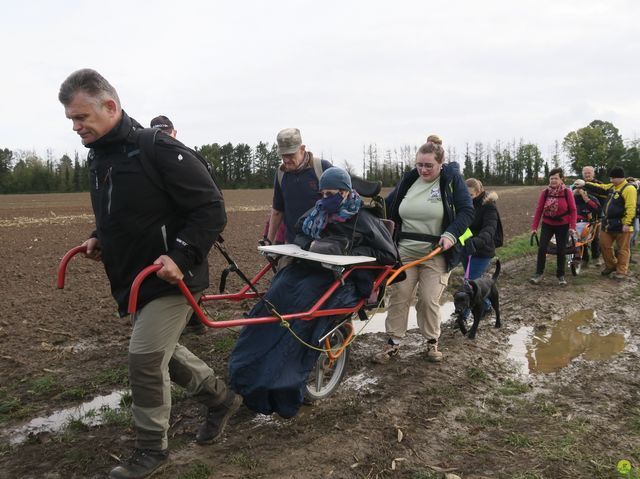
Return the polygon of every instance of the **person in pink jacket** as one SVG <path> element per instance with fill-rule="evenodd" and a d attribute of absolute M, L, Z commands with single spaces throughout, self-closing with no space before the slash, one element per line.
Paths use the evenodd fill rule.
<path fill-rule="evenodd" d="M 540 237 L 540 242 L 537 257 L 536 273 L 529 281 L 534 284 L 538 284 L 542 281 L 545 267 L 547 248 L 551 238 L 555 236 L 557 246 L 557 263 L 556 274 L 560 287 L 567 284 L 564 276 L 565 272 L 565 247 L 569 234 L 575 235 L 577 215 L 576 206 L 573 194 L 563 181 L 563 169 L 554 167 L 549 173 L 549 186 L 542 191 L 539 197 L 531 228 L 532 233 L 536 232 L 540 223 L 542 223 Z"/>

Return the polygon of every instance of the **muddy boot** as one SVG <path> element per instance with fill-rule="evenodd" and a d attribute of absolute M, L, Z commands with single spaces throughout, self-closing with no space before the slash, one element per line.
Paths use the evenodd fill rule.
<path fill-rule="evenodd" d="M 605 269 L 601 271 L 601 275 L 605 276 L 609 276 L 612 273 L 616 271 L 615 268 L 613 268 L 605 267 Z"/>
<path fill-rule="evenodd" d="M 381 352 L 376 353 L 372 359 L 373 362 L 380 364 L 384 364 L 388 363 L 390 359 L 394 358 L 399 356 L 399 351 L 400 343 L 395 341 L 391 337 Z"/>
<path fill-rule="evenodd" d="M 541 283 L 543 279 L 543 275 L 541 274 L 537 274 L 535 275 L 529 279 L 529 282 L 533 284 L 539 284 Z"/>
<path fill-rule="evenodd" d="M 443 360 L 443 354 L 438 349 L 438 339 L 430 339 L 427 343 L 427 347 L 426 356 L 429 361 L 438 362 Z"/>
<path fill-rule="evenodd" d="M 227 396 L 222 404 L 216 406 L 208 407 L 205 421 L 200 427 L 196 436 L 196 442 L 199 444 L 210 444 L 216 440 L 221 436 L 230 417 L 238 410 L 242 403 L 242 397 L 230 389 L 228 389 Z"/>
<path fill-rule="evenodd" d="M 168 460 L 168 450 L 158 450 L 140 449 L 136 448 L 131 457 L 122 464 L 112 469 L 109 474 L 109 479 L 137 479 L 147 477 L 158 470 L 162 466 L 166 464 Z"/>

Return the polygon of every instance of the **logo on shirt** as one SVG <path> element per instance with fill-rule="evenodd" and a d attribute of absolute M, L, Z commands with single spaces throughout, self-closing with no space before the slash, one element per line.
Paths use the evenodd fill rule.
<path fill-rule="evenodd" d="M 440 188 L 438 187 L 436 187 L 431 190 L 430 195 L 429 197 L 430 201 L 440 201 L 441 199 L 441 195 Z"/>

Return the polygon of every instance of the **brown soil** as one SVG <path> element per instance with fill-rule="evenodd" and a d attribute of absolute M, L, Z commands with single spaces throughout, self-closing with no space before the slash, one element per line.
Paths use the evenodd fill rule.
<path fill-rule="evenodd" d="M 306 407 L 292 420 L 255 415 L 243 408 L 231 421 L 221 443 L 198 448 L 192 440 L 200 419 L 197 403 L 177 392 L 172 416 L 170 464 L 154 478 L 307 478 L 311 477 L 356 478 L 376 477 L 431 478 L 450 472 L 465 478 L 511 478 L 617 477 L 616 464 L 621 458 L 640 465 L 640 424 L 637 323 L 639 290 L 635 276 L 622 283 L 602 278 L 596 268 L 588 268 L 564 289 L 554 286 L 551 261 L 546 282 L 536 288 L 525 282 L 533 269 L 532 255 L 505 263 L 500 280 L 504 327 L 492 328 L 493 316 L 483 321 L 474 342 L 445 325 L 441 339 L 445 360 L 436 364 L 424 360 L 422 338 L 413 330 L 400 358 L 385 365 L 374 365 L 369 359 L 384 343 L 384 334 L 362 336 L 353 344 L 347 378 L 333 397 Z M 0 333 L 0 478 L 40 478 L 105 477 L 117 457 L 126 456 L 132 446 L 132 431 L 126 422 L 89 427 L 74 426 L 61 433 L 31 435 L 23 445 L 8 445 L 9 429 L 41 416 L 126 386 L 126 355 L 130 324 L 117 316 L 103 270 L 94 263 L 77 258 L 70 263 L 65 290 L 55 290 L 56 265 L 64 252 L 83 241 L 93 226 L 87 194 L 54 195 L 3 196 L 0 202 L 1 262 Z M 571 313 L 592 309 L 598 314 L 583 332 L 624 334 L 624 349 L 607 361 L 582 355 L 554 373 L 522 374 L 509 354 L 509 338 L 523 327 L 531 327 L 540 339 Z M 255 272 L 262 263 L 254 242 L 261 236 L 270 198 L 270 191 L 226 191 L 230 219 L 224 236 L 231 254 L 245 272 Z M 500 188 L 500 209 L 507 238 L 528 231 L 537 188 Z M 186 345 L 223 375 L 234 331 L 210 330 L 203 336 L 184 336 Z M 218 318 L 237 316 L 251 305 L 220 305 L 209 309 Z M 212 283 L 216 283 L 224 264 L 219 255 L 211 253 Z M 449 284 L 458 286 L 461 274 L 455 271 Z M 227 289 L 240 287 L 238 279 L 232 277 Z"/>

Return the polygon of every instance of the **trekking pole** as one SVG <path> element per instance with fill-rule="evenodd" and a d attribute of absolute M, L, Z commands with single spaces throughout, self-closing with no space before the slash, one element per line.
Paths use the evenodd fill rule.
<path fill-rule="evenodd" d="M 260 294 L 252 282 L 248 278 L 241 270 L 236 263 L 230 256 L 223 245 L 223 239 L 220 235 L 214 245 L 227 261 L 229 265 L 223 272 L 221 277 L 220 288 L 220 293 L 224 292 L 226 280 L 229 272 L 235 272 L 249 287 L 259 298 Z"/>

